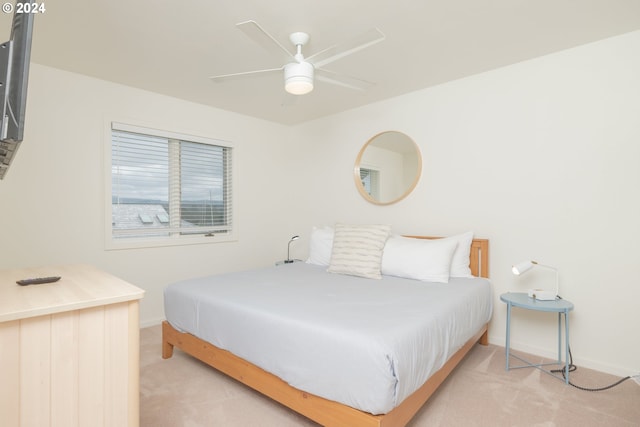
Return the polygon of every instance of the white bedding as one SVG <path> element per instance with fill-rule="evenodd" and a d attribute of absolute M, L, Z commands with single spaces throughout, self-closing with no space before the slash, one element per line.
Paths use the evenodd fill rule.
<path fill-rule="evenodd" d="M 174 328 L 194 335 L 220 348 L 225 349 L 276 375 L 294 387 L 374 414 L 387 413 L 418 388 L 491 318 L 493 298 L 489 280 L 480 278 L 452 278 L 449 283 L 431 283 L 386 276 L 379 280 L 327 273 L 325 267 L 301 263 L 181 281 L 167 287 L 164 296 L 166 317 Z"/>

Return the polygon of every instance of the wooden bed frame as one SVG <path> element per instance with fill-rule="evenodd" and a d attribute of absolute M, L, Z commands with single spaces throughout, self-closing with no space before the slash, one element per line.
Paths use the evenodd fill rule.
<path fill-rule="evenodd" d="M 383 415 L 373 415 L 336 402 L 328 400 L 294 388 L 276 376 L 271 374 L 235 355 L 187 333 L 178 332 L 166 320 L 162 325 L 163 342 L 162 347 L 162 357 L 166 359 L 173 356 L 173 347 L 177 347 L 186 353 L 297 412 L 326 427 L 402 427 L 407 424 L 476 343 L 488 345 L 488 324 L 483 326 L 480 330 L 416 391 L 390 412 Z M 474 239 L 471 246 L 470 266 L 473 275 L 488 278 L 489 241 L 485 239 Z M 435 237 L 417 236 L 407 236 L 415 238 L 432 239 Z"/>

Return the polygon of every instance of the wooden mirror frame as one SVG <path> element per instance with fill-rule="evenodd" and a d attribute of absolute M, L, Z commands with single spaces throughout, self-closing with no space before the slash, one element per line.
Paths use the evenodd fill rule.
<path fill-rule="evenodd" d="M 414 140 L 404 133 L 397 131 L 384 131 L 375 135 L 367 141 L 361 149 L 355 161 L 354 170 L 354 179 L 356 187 L 363 198 L 372 203 L 378 205 L 388 205 L 396 203 L 405 198 L 414 190 L 421 176 L 422 168 L 422 158 L 420 150 Z M 367 149 L 384 135 L 387 135 L 391 133 L 401 135 L 405 141 L 410 142 L 417 158 L 416 172 L 412 183 L 406 187 L 400 195 L 389 200 L 379 200 L 368 193 L 363 184 L 360 173 L 362 161 L 365 153 Z"/>

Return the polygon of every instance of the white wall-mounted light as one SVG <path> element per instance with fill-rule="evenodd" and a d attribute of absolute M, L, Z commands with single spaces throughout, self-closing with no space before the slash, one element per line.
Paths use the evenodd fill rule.
<path fill-rule="evenodd" d="M 303 95 L 312 91 L 314 87 L 314 70 L 313 65 L 305 61 L 300 62 L 293 62 L 285 65 L 284 72 L 285 90 L 289 93 L 296 95 Z"/>
<path fill-rule="evenodd" d="M 512 271 L 514 275 L 520 275 L 525 273 L 530 270 L 535 266 L 549 269 L 555 272 L 556 280 L 555 292 L 553 291 L 541 289 L 528 289 L 528 296 L 535 299 L 548 301 L 557 299 L 559 290 L 559 274 L 557 268 L 539 263 L 535 261 L 526 260 L 512 266 Z"/>

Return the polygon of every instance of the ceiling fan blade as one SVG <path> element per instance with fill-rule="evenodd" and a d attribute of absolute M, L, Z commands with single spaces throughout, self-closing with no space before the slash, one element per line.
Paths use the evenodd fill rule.
<path fill-rule="evenodd" d="M 378 29 L 374 28 L 359 36 L 349 41 L 335 45 L 317 53 L 305 59 L 312 64 L 316 67 L 319 68 L 346 56 L 373 45 L 385 39 L 385 35 Z"/>
<path fill-rule="evenodd" d="M 247 77 L 251 77 L 262 74 L 268 74 L 277 72 L 282 73 L 284 68 L 279 68 L 267 69 L 245 72 L 220 75 L 208 77 L 215 82 L 218 82 L 235 79 Z"/>
<path fill-rule="evenodd" d="M 359 78 L 337 73 L 323 69 L 315 69 L 315 76 L 317 80 L 336 85 L 356 90 L 364 91 L 376 85 L 374 83 Z"/>
<path fill-rule="evenodd" d="M 250 38 L 269 52 L 277 55 L 285 61 L 289 61 L 295 56 L 283 46 L 272 36 L 261 27 L 254 21 L 250 20 L 236 24 L 236 27 L 245 33 Z"/>

